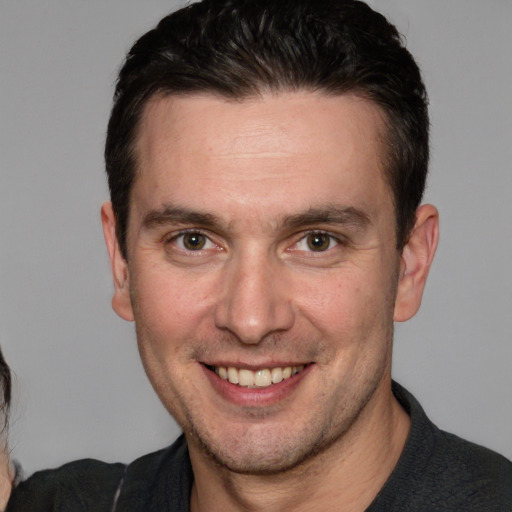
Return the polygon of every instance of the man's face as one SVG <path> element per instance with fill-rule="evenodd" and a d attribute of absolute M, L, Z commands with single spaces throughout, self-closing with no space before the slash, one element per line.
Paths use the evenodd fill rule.
<path fill-rule="evenodd" d="M 337 440 L 363 417 L 375 419 L 384 396 L 381 391 L 389 385 L 393 317 L 399 262 L 395 234 L 395 216 L 390 189 L 383 178 L 382 157 L 383 118 L 375 105 L 353 95 L 331 96 L 304 92 L 266 96 L 237 102 L 206 95 L 152 99 L 144 112 L 137 149 L 139 168 L 132 192 L 127 242 L 128 262 L 114 298 L 114 307 L 125 319 L 135 319 L 140 352 L 147 373 L 159 397 L 187 434 L 192 455 L 204 450 L 233 471 L 260 472 L 290 468 Z"/>

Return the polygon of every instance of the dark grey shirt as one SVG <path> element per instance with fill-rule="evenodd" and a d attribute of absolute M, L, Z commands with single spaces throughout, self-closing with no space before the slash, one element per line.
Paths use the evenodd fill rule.
<path fill-rule="evenodd" d="M 512 512 L 512 463 L 498 454 L 438 429 L 426 416 L 419 403 L 402 387 L 394 382 L 392 391 L 411 417 L 411 429 L 403 452 L 396 467 L 366 512 L 454 512 Z M 40 512 L 44 511 L 75 512 L 189 512 L 189 501 L 193 478 L 186 440 L 181 436 L 168 448 L 145 456 L 128 465 L 104 463 L 92 460 L 84 460 L 70 463 L 58 469 L 38 472 L 15 488 L 6 512 Z"/>

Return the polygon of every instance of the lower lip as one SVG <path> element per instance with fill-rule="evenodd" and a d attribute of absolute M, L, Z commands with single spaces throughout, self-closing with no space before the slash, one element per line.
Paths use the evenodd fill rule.
<path fill-rule="evenodd" d="M 204 365 L 201 365 L 205 374 L 215 391 L 224 399 L 236 405 L 247 407 L 258 407 L 274 405 L 288 398 L 295 390 L 311 370 L 312 364 L 306 366 L 302 371 L 284 380 L 277 384 L 273 384 L 264 388 L 251 388 L 239 386 L 221 378 L 214 372 L 209 369 Z"/>

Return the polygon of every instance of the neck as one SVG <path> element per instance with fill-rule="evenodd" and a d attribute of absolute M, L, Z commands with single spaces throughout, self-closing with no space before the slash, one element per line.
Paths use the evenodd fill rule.
<path fill-rule="evenodd" d="M 191 512 L 213 512 L 219 510 L 230 511 L 271 512 L 292 509 L 296 512 L 316 510 L 321 511 L 341 510 L 352 512 L 365 510 L 371 503 L 384 484 L 396 465 L 404 446 L 410 426 L 409 418 L 392 394 L 390 383 L 378 390 L 349 430 L 343 436 L 321 453 L 297 467 L 284 473 L 267 475 L 241 475 L 216 465 L 204 454 L 189 443 L 191 458 L 195 479 L 191 499 Z"/>

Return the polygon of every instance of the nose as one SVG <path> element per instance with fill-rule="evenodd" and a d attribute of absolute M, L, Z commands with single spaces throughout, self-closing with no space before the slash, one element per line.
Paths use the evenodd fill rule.
<path fill-rule="evenodd" d="M 279 268 L 279 263 L 264 255 L 259 255 L 254 252 L 229 263 L 223 275 L 221 298 L 215 308 L 215 321 L 218 328 L 232 332 L 243 344 L 257 344 L 270 334 L 290 329 L 294 322 L 294 313 L 292 305 L 290 287 L 283 273 L 283 269 Z"/>

